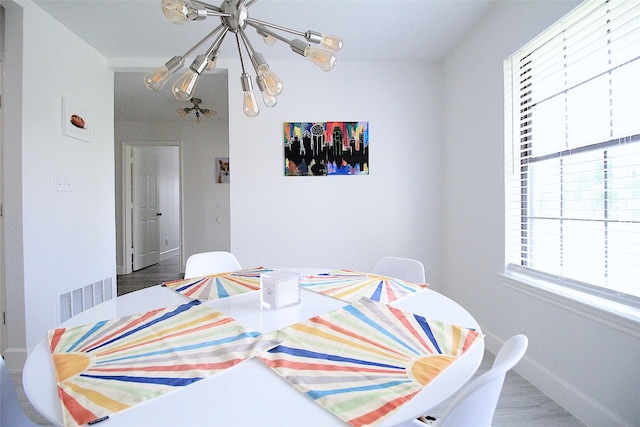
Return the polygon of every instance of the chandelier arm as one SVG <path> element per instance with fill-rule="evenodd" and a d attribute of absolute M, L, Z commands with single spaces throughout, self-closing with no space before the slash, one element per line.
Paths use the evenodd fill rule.
<path fill-rule="evenodd" d="M 197 43 L 190 49 L 182 55 L 182 58 L 185 58 L 189 56 L 195 51 L 200 48 L 203 44 L 216 34 L 220 30 L 225 28 L 225 26 L 221 24 L 213 30 Z"/>
<path fill-rule="evenodd" d="M 291 40 L 284 37 L 277 33 L 272 31 L 261 24 L 252 22 L 254 20 L 251 20 L 247 19 L 246 23 L 251 26 L 258 30 L 270 35 L 279 40 L 290 45 L 291 45 Z"/>
<path fill-rule="evenodd" d="M 239 56 L 242 70 L 243 75 L 244 74 L 246 74 L 246 70 L 245 67 L 242 53 L 240 43 L 238 32 L 236 32 L 236 39 Z"/>
<path fill-rule="evenodd" d="M 255 26 L 258 25 L 271 28 L 289 33 L 299 36 L 305 37 L 306 33 L 296 30 L 264 21 L 252 18 L 246 17 L 248 18 L 244 21 L 248 24 L 256 28 L 259 28 Z"/>
<path fill-rule="evenodd" d="M 249 0 L 245 2 L 245 7 L 248 8 L 252 5 L 258 1 L 259 0 Z"/>
<path fill-rule="evenodd" d="M 207 17 L 211 16 L 224 17 L 230 17 L 231 15 L 227 13 L 223 12 L 211 11 L 207 10 Z"/>
<path fill-rule="evenodd" d="M 238 32 L 240 35 L 242 39 L 244 46 L 248 53 L 255 71 L 258 73 L 258 68 L 259 64 L 256 62 L 255 55 L 255 51 L 246 34 L 243 29 L 239 29 Z"/>
<path fill-rule="evenodd" d="M 213 5 L 207 3 L 199 0 L 192 0 L 192 3 L 194 3 L 202 6 L 209 11 L 220 12 L 222 12 L 220 8 L 220 7 Z"/>
<path fill-rule="evenodd" d="M 222 42 L 228 33 L 229 29 L 228 27 L 224 27 L 223 30 L 218 37 L 207 51 L 205 57 L 206 58 L 208 59 L 213 56 L 216 56 L 219 49 L 222 43 Z"/>

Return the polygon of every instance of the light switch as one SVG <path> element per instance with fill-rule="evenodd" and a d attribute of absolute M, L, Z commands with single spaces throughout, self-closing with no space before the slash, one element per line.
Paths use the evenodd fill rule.
<path fill-rule="evenodd" d="M 55 177 L 55 191 L 62 192 L 71 192 L 72 188 L 71 177 L 68 176 L 58 175 L 56 176 Z"/>

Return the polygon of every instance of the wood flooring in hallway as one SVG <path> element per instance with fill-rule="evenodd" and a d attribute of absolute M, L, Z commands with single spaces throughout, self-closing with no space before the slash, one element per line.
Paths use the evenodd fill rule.
<path fill-rule="evenodd" d="M 167 281 L 180 279 L 184 276 L 180 272 L 180 268 L 179 255 L 175 255 L 156 264 L 137 271 L 127 275 L 121 275 L 117 276 L 117 294 L 118 296 Z"/>

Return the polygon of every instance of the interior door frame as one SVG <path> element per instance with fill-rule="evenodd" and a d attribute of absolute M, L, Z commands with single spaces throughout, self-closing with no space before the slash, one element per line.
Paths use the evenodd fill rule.
<path fill-rule="evenodd" d="M 122 209 L 121 216 L 123 225 L 121 233 L 123 255 L 124 257 L 123 274 L 129 274 L 133 272 L 132 263 L 133 251 L 132 244 L 133 240 L 132 229 L 132 222 L 133 218 L 132 211 L 133 206 L 132 197 L 132 162 L 131 151 L 133 146 L 140 147 L 178 147 L 179 191 L 179 231 L 180 253 L 180 265 L 184 264 L 184 235 L 183 208 L 184 204 L 183 177 L 183 145 L 182 141 L 129 141 L 121 141 L 122 159 Z"/>

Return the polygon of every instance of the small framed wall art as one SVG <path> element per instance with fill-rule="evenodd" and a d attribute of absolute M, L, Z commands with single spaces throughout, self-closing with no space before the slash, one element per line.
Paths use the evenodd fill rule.
<path fill-rule="evenodd" d="M 347 175 L 369 175 L 369 122 L 285 122 L 283 130 L 284 148 L 284 176 L 324 176 Z"/>
<path fill-rule="evenodd" d="M 215 158 L 216 166 L 216 183 L 223 184 L 230 184 L 230 175 L 229 160 L 228 156 L 223 158 Z"/>
<path fill-rule="evenodd" d="M 71 137 L 89 142 L 92 142 L 92 127 L 91 110 L 63 97 L 62 114 L 62 130 L 63 134 Z"/>

